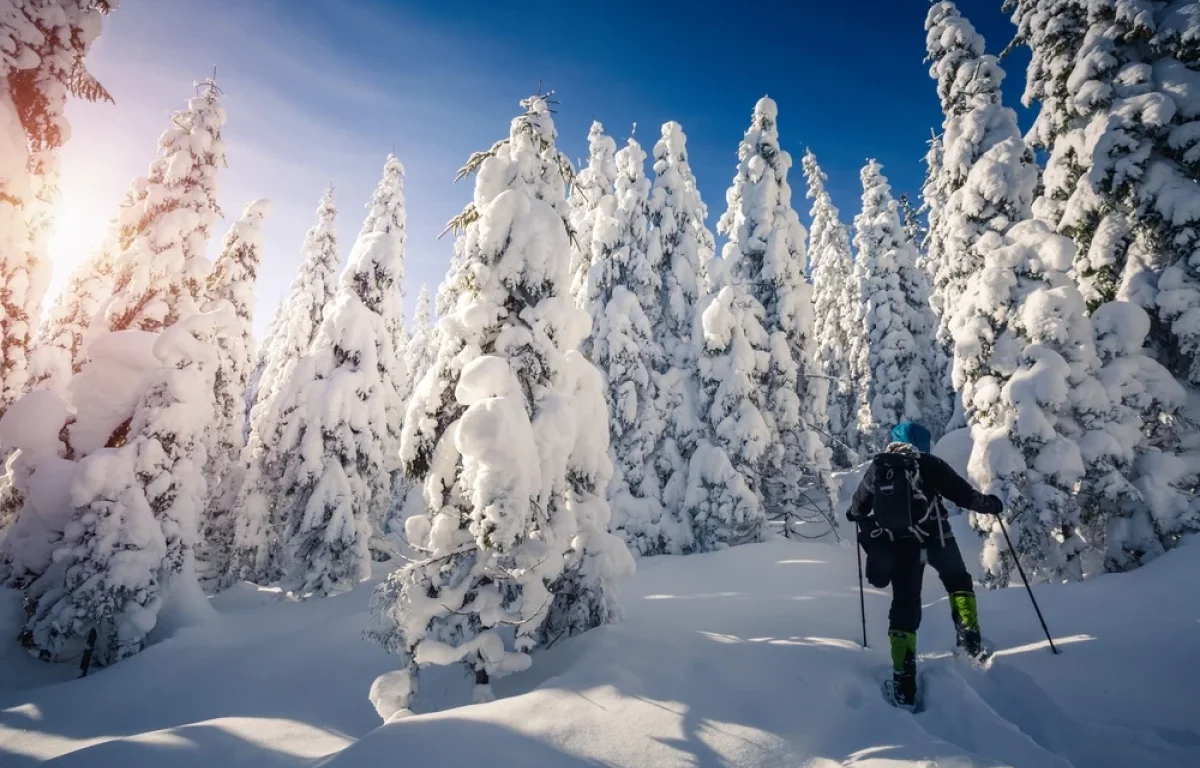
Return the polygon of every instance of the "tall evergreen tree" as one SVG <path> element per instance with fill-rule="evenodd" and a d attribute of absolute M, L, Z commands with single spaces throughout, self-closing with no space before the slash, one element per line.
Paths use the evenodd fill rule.
<path fill-rule="evenodd" d="M 700 317 L 699 360 L 700 412 L 705 431 L 691 458 L 685 510 L 693 525 L 694 543 L 684 549 L 704 552 L 763 540 L 767 532 L 767 517 L 762 500 L 762 470 L 773 434 L 768 421 L 765 384 L 772 362 L 771 339 L 763 325 L 764 310 L 745 286 L 730 284 L 705 301 Z"/>
<path fill-rule="evenodd" d="M 36 41 L 31 43 L 24 56 L 32 66 L 14 68 L 7 74 L 21 121 L 29 141 L 29 168 L 33 192 L 26 218 L 31 243 L 30 258 L 35 262 L 45 260 L 59 198 L 59 151 L 70 136 L 71 128 L 64 114 L 67 102 L 71 95 L 90 101 L 112 101 L 111 95 L 86 71 L 85 59 L 92 45 L 100 35 L 103 17 L 116 7 L 116 3 L 87 0 L 45 0 L 23 3 L 11 11 L 16 15 L 24 14 L 37 30 Z"/>
<path fill-rule="evenodd" d="M 406 239 L 406 213 L 403 183 L 404 167 L 393 153 L 384 164 L 383 176 L 367 206 L 368 213 L 359 236 L 373 232 L 394 233 L 399 241 L 400 260 L 395 268 L 399 269 L 396 287 L 398 298 L 394 308 L 389 308 L 387 320 L 390 334 L 395 346 L 393 356 L 404 358 L 408 343 L 408 332 L 404 317 L 404 258 Z M 406 372 L 404 381 L 395 382 L 403 400 L 407 400 L 410 388 Z M 402 414 L 397 414 L 394 429 L 398 435 Z"/>
<path fill-rule="evenodd" d="M 46 658 L 61 658 L 64 653 L 81 649 L 90 630 L 98 630 L 95 660 L 109 664 L 139 651 L 178 581 L 193 580 L 192 557 L 207 484 L 204 472 L 208 440 L 206 432 L 215 414 L 213 393 L 218 361 L 215 342 L 233 320 L 228 309 L 206 314 L 191 314 L 166 329 L 154 344 L 154 353 L 162 365 L 137 403 L 124 443 L 100 447 L 81 459 L 74 471 L 70 497 L 74 509 L 54 552 L 53 566 L 26 590 L 28 617 L 21 641 Z"/>
<path fill-rule="evenodd" d="M 812 287 L 806 279 L 805 230 L 791 204 L 791 190 L 787 178 L 792 162 L 790 154 L 780 149 L 775 101 L 765 97 L 756 104 L 751 123 L 740 146 L 738 170 L 726 195 L 728 209 L 718 223 L 718 230 L 729 237 L 722 254 L 735 282 L 746 287 L 764 309 L 763 325 L 770 337 L 771 364 L 765 380 L 768 420 L 772 433 L 764 468 L 770 481 L 763 484 L 764 503 L 775 512 L 790 514 L 804 502 L 806 485 L 820 487 L 824 496 L 830 494 L 830 452 L 820 434 L 826 430 L 828 379 L 806 375 L 816 370 Z"/>
<path fill-rule="evenodd" d="M 890 428 L 901 421 L 920 421 L 930 401 L 930 380 L 927 355 L 932 329 L 932 316 L 928 304 L 928 289 L 917 265 L 917 250 L 907 239 L 899 218 L 898 209 L 880 165 L 872 159 L 860 173 L 863 186 L 862 211 L 855 219 L 856 277 L 860 283 L 864 302 L 861 313 L 866 333 L 865 356 L 866 378 L 861 387 L 864 395 L 856 418 L 863 452 L 871 453 L 884 450 Z"/>
<path fill-rule="evenodd" d="M 226 117 L 215 82 L 208 80 L 198 86 L 198 95 L 188 101 L 187 107 L 172 116 L 171 124 L 159 139 L 159 157 L 151 164 L 148 176 L 134 180 L 119 217 L 119 252 L 114 263 L 113 295 L 104 307 L 107 329 L 157 331 L 196 309 L 202 285 L 210 266 L 205 254 L 212 229 L 221 214 L 216 201 L 218 172 L 225 166 L 225 147 L 220 133 Z"/>
<path fill-rule="evenodd" d="M 204 297 L 204 310 L 232 309 L 232 322 L 217 341 L 218 361 L 214 384 L 215 412 L 209 427 L 208 460 L 205 473 L 211 491 L 201 528 L 201 555 L 213 576 L 226 572 L 233 547 L 235 515 L 232 506 L 243 475 L 241 460 L 245 442 L 245 395 L 253 358 L 253 316 L 257 275 L 262 253 L 262 227 L 271 207 L 267 200 L 251 202 L 224 238 L 222 251 L 207 279 Z"/>
<path fill-rule="evenodd" d="M 597 217 L 606 215 L 603 211 L 606 198 L 611 198 L 614 193 L 617 174 L 615 141 L 605 133 L 601 122 L 593 121 L 588 137 L 589 151 L 587 166 L 578 173 L 570 191 L 570 224 L 573 234 L 571 257 L 571 292 L 581 307 L 588 307 L 588 293 L 587 280 L 594 256 L 593 241 Z"/>
<path fill-rule="evenodd" d="M 1092 338 L 1081 295 L 1064 272 L 1070 268 L 1073 248 L 1041 221 L 1032 220 L 1016 224 L 1005 236 L 990 231 L 976 243 L 985 263 L 969 280 L 962 301 L 962 325 L 957 332 L 954 377 L 967 407 L 974 443 L 970 464 L 970 476 L 986 492 L 997 494 L 1005 503 L 1005 518 L 1016 552 L 1008 549 L 998 522 L 990 516 L 972 514 L 972 525 L 988 537 L 983 554 L 984 584 L 1004 587 L 1012 581 L 1017 557 L 1030 577 L 1057 581 L 1078 573 L 1074 562 L 1084 545 L 1079 536 L 1080 510 L 1075 488 L 1086 472 L 1079 442 L 1078 407 L 1097 393 L 1089 357 L 1094 357 Z"/>
<path fill-rule="evenodd" d="M 654 464 L 655 451 L 665 427 L 657 396 L 654 373 L 664 368 L 665 353 L 654 332 L 662 314 L 659 304 L 661 277 L 650 259 L 648 222 L 650 185 L 644 174 L 645 152 L 632 137 L 616 157 L 615 208 L 611 222 L 597 217 L 596 230 L 612 232 L 611 243 L 593 260 L 588 280 L 590 305 L 593 318 L 592 357 L 597 367 L 606 375 L 611 450 L 615 471 L 608 490 L 614 529 L 621 532 L 632 547 L 641 552 L 662 552 L 667 544 L 659 530 L 662 514 L 661 488 Z"/>
<path fill-rule="evenodd" d="M 30 261 L 32 246 L 26 221 L 27 206 L 31 204 L 32 188 L 27 166 L 28 158 L 27 141 L 19 120 L 13 93 L 7 77 L 0 77 L 0 408 L 6 408 L 24 389 L 27 379 L 27 351 L 33 336 L 36 316 L 41 297 L 37 295 L 39 286 L 45 289 L 47 264 Z M 21 32 L 27 24 L 15 30 L 0 27 L 0 33 Z M 5 59 L 6 66 L 13 66 Z"/>
<path fill-rule="evenodd" d="M 86 0 L 49 0 L 45 2 L 13 4 L 0 18 L 0 340 L 0 411 L 28 385 L 28 357 L 49 275 L 46 251 L 58 198 L 58 152 L 71 133 L 64 111 L 69 94 L 89 100 L 112 99 L 83 66 L 87 53 L 100 34 L 102 17 L 115 7 L 115 3 Z"/>
<path fill-rule="evenodd" d="M 328 594 L 351 586 L 370 562 L 361 554 L 384 528 L 395 474 L 399 471 L 399 435 L 408 379 L 395 330 L 403 324 L 400 290 L 395 286 L 403 276 L 405 220 L 401 165 L 393 154 L 387 160 L 361 233 L 352 250 L 359 260 L 344 271 L 331 304 L 317 308 L 331 284 L 331 272 L 337 257 L 332 227 L 335 211 L 328 191 L 318 210 L 319 221 L 308 240 L 309 253 L 293 286 L 294 311 L 282 339 L 281 352 L 313 333 L 310 345 L 298 359 L 278 358 L 278 367 L 265 370 L 245 455 L 249 465 L 237 498 L 233 561 L 224 580 L 249 579 L 263 584 L 281 578 L 302 593 Z M 336 470 L 338 460 L 360 463 Z M 348 386 L 359 386 L 356 396 L 347 397 Z M 320 311 L 320 326 L 311 325 Z"/>
<path fill-rule="evenodd" d="M 828 401 L 829 432 L 833 463 L 847 468 L 858 458 L 851 446 L 854 441 L 852 434 L 856 417 L 856 383 L 851 367 L 853 340 L 863 335 L 856 314 L 862 299 L 854 276 L 849 230 L 841 221 L 826 187 L 827 177 L 810 150 L 802 160 L 808 188 L 808 198 L 812 200 L 810 242 L 808 250 L 814 297 L 814 336 L 817 341 L 816 372 L 829 378 Z"/>
<path fill-rule="evenodd" d="M 431 299 L 428 286 L 423 284 L 418 295 L 414 317 L 414 331 L 410 339 L 405 357 L 407 370 L 414 387 L 418 384 L 432 365 L 437 351 L 436 329 L 432 321 L 430 310 Z"/>
<path fill-rule="evenodd" d="M 1195 470 L 1177 454 L 1175 422 L 1186 400 L 1185 391 L 1168 370 L 1145 354 L 1144 343 L 1151 326 L 1149 314 L 1130 302 L 1116 301 L 1099 306 L 1092 315 L 1099 358 L 1103 365 L 1097 375 L 1108 396 L 1107 410 L 1091 418 L 1101 426 L 1090 442 L 1092 456 L 1085 454 L 1091 476 L 1084 488 L 1083 525 L 1090 541 L 1105 554 L 1105 569 L 1123 571 L 1138 567 L 1173 547 L 1185 533 L 1200 530 L 1200 513 L 1181 489 L 1194 482 Z"/>
<path fill-rule="evenodd" d="M 267 466 L 279 466 L 279 481 L 264 494 L 278 512 L 285 586 L 301 594 L 325 595 L 349 589 L 369 575 L 371 533 L 379 527 L 387 510 L 391 491 L 390 475 L 399 447 L 389 427 L 393 414 L 401 405 L 395 382 L 403 379 L 403 361 L 397 359 L 388 320 L 395 316 L 396 286 L 402 260 L 402 241 L 396 231 L 374 231 L 359 236 L 340 286 L 309 351 L 296 364 L 293 383 L 279 412 L 288 416 Z M 252 493 L 265 493 L 260 485 Z"/>
<path fill-rule="evenodd" d="M 80 371 L 86 359 L 85 347 L 96 316 L 111 292 L 115 239 L 109 238 L 98 250 L 72 272 L 64 288 L 51 308 L 39 330 L 36 345 L 30 356 L 30 382 L 32 386 L 46 386 L 63 397 L 70 378 Z"/>
<path fill-rule="evenodd" d="M 1136 13 L 1125 13 L 1111 3 L 1089 2 L 1075 59 L 1075 71 L 1066 83 L 1068 94 L 1065 131 L 1054 139 L 1047 167 L 1045 196 L 1054 202 L 1043 207 L 1061 215 L 1052 221 L 1079 246 L 1074 270 L 1090 310 L 1116 299 L 1128 300 L 1150 310 L 1155 320 L 1149 343 L 1159 359 L 1192 384 L 1200 383 L 1200 190 L 1197 186 L 1196 129 L 1200 108 L 1188 90 L 1200 72 L 1197 56 L 1200 17 L 1166 0 L 1142 3 Z"/>
<path fill-rule="evenodd" d="M 703 267 L 714 258 L 714 237 L 705 224 L 707 209 L 701 198 L 689 162 L 684 131 L 677 122 L 663 124 L 660 139 L 654 146 L 654 182 L 651 190 L 649 260 L 659 268 L 661 317 L 652 337 L 664 347 L 659 370 L 655 371 L 658 406 L 664 420 L 663 438 L 652 457 L 663 492 L 663 516 L 658 527 L 664 552 L 676 554 L 685 550 L 693 538 L 691 521 L 685 510 L 690 461 L 702 432 L 697 403 L 698 348 L 693 337 L 698 305 L 705 288 L 702 284 Z"/>
<path fill-rule="evenodd" d="M 474 201 L 456 223 L 461 229 L 459 258 L 447 278 L 451 310 L 442 316 L 443 338 L 432 373 L 424 378 L 408 408 L 401 452 L 409 477 L 422 481 L 428 515 L 409 519 L 406 533 L 425 558 L 396 571 L 374 594 L 372 636 L 407 662 L 410 700 L 416 693 L 416 671 L 421 665 L 463 663 L 475 671 L 477 699 L 491 698 L 490 678 L 528 667 L 530 651 L 610 620 L 617 612 L 611 580 L 633 566 L 623 542 L 607 533 L 606 484 L 612 470 L 607 454 L 607 418 L 599 373 L 576 349 L 589 323 L 570 295 L 568 215 L 564 189 L 569 165 L 555 147 L 556 132 L 545 96 L 524 100 L 525 113 L 511 122 L 509 137 L 471 159 L 461 175 L 477 174 Z"/>
<path fill-rule="evenodd" d="M 951 1 L 932 4 L 925 23 L 930 76 L 935 79 L 944 117 L 941 141 L 932 145 L 927 159 L 930 175 L 922 192 L 929 207 L 928 270 L 933 276 L 933 307 L 937 313 L 937 341 L 947 352 L 952 346 L 956 298 L 962 296 L 967 279 L 982 266 L 973 246 L 986 231 L 1004 232 L 1012 224 L 1028 217 L 1036 171 L 1032 153 L 1025 148 L 1014 112 L 1002 104 L 1002 84 L 1005 74 L 995 57 L 985 54 L 985 41 Z M 985 179 L 971 191 L 962 192 L 976 163 L 995 146 L 1007 142 L 1021 158 L 1017 166 L 992 165 L 990 169 L 1032 179 L 1028 188 L 1004 176 Z M 935 351 L 937 372 L 942 378 L 935 388 L 943 398 L 938 421 L 952 428 L 963 425 L 960 400 L 953 393 L 943 355 Z"/>
<path fill-rule="evenodd" d="M 317 223 L 306 233 L 300 267 L 286 297 L 280 304 L 248 385 L 247 401 L 251 411 L 251 441 L 255 431 L 261 432 L 261 423 L 270 417 L 270 409 L 290 379 L 290 372 L 295 363 L 310 347 L 323 320 L 326 307 L 331 303 L 337 286 L 337 271 L 340 260 L 336 234 L 336 209 L 332 186 L 322 195 L 317 208 Z"/>

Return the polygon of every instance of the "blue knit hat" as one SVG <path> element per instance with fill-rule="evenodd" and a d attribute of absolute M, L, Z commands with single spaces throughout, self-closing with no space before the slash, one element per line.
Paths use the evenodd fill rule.
<path fill-rule="evenodd" d="M 927 429 L 918 423 L 912 422 L 904 422 L 895 426 L 891 432 L 891 441 L 912 444 L 922 453 L 929 453 L 931 449 L 931 434 Z"/>

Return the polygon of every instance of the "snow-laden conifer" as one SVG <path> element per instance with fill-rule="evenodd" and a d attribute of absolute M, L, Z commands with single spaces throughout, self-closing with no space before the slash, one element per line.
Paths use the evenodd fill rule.
<path fill-rule="evenodd" d="M 1067 276 L 1074 250 L 1069 240 L 1053 233 L 1044 222 L 1032 220 L 1017 224 L 1005 235 L 986 233 L 978 243 L 984 266 L 969 279 L 955 333 L 955 384 L 962 396 L 975 445 L 969 463 L 971 479 L 986 492 L 997 494 L 1005 503 L 1004 519 L 1017 552 L 1008 551 L 999 523 L 990 516 L 972 514 L 972 524 L 987 537 L 983 554 L 984 584 L 1004 587 L 1016 578 L 1014 556 L 1020 558 L 1026 573 L 1034 579 L 1061 580 L 1079 572 L 1073 564 L 1083 546 L 1079 533 L 1081 518 L 1075 486 L 1086 474 L 1076 410 L 1087 398 L 1095 402 L 1097 387 L 1091 370 L 1095 352 L 1081 294 Z"/>
<path fill-rule="evenodd" d="M 853 426 L 857 417 L 855 390 L 858 386 L 851 369 L 853 340 L 863 334 L 857 316 L 861 296 L 853 272 L 849 230 L 841 221 L 826 187 L 827 177 L 818 164 L 814 154 L 808 150 L 802 160 L 808 188 L 808 198 L 812 200 L 810 238 L 808 252 L 814 299 L 814 336 L 817 342 L 815 372 L 828 378 L 828 405 L 829 431 L 833 462 L 839 467 L 848 467 L 857 457 L 851 448 Z"/>
<path fill-rule="evenodd" d="M 402 379 L 403 363 L 395 358 L 395 345 L 389 329 L 389 307 L 397 302 L 397 281 L 403 246 L 396 232 L 374 231 L 358 237 L 338 290 L 309 351 L 295 365 L 292 382 L 278 411 L 285 422 L 275 434 L 278 442 L 268 447 L 267 478 L 276 482 L 264 486 L 257 477 L 250 493 L 266 495 L 253 503 L 268 505 L 279 524 L 281 567 L 286 587 L 300 594 L 325 595 L 349 589 L 369 575 L 371 534 L 381 525 L 391 495 L 391 475 L 399 448 L 389 426 L 401 405 L 394 381 Z"/>
<path fill-rule="evenodd" d="M 86 361 L 86 342 L 90 337 L 97 314 L 111 293 L 115 240 L 110 239 L 72 272 L 65 286 L 46 316 L 38 332 L 37 341 L 30 358 L 30 387 L 46 386 L 65 399 L 65 388 L 73 375 L 79 372 Z"/>
<path fill-rule="evenodd" d="M 761 480 L 767 452 L 774 437 L 766 417 L 765 382 L 772 364 L 771 338 L 763 326 L 764 309 L 743 286 L 726 286 L 717 294 L 707 299 L 697 320 L 696 342 L 699 348 L 700 412 L 705 431 L 691 459 L 685 509 L 693 524 L 694 540 L 691 549 L 704 552 L 765 539 L 768 520 L 761 499 Z"/>
<path fill-rule="evenodd" d="M 767 418 L 772 434 L 764 464 L 763 501 L 775 514 L 792 514 L 811 494 L 806 494 L 805 487 L 818 487 L 828 500 L 830 452 L 822 436 L 827 426 L 828 379 L 806 375 L 816 370 L 812 287 L 806 279 L 805 231 L 791 202 L 791 191 L 787 176 L 792 163 L 790 154 L 780 149 L 777 122 L 778 109 L 774 101 L 765 97 L 756 104 L 751 123 L 739 148 L 737 173 L 726 195 L 728 209 L 718 223 L 718 230 L 729 237 L 722 255 L 735 283 L 745 287 L 763 308 L 763 326 L 768 334 L 771 359 L 764 381 Z"/>
<path fill-rule="evenodd" d="M 649 200 L 650 236 L 648 247 L 649 261 L 659 268 L 661 323 L 656 334 L 666 353 L 665 359 L 671 366 L 682 367 L 694 366 L 695 347 L 691 341 L 698 299 L 705 291 L 701 283 L 702 267 L 714 258 L 714 237 L 705 224 L 708 208 L 702 200 L 689 162 L 685 134 L 677 122 L 663 124 L 661 137 L 654 147 L 654 180 Z"/>
<path fill-rule="evenodd" d="M 28 40 L 26 50 L 17 54 L 30 66 L 17 65 L 7 74 L 18 112 L 28 138 L 32 194 L 26 217 L 30 242 L 29 258 L 33 262 L 45 260 L 47 246 L 53 232 L 59 199 L 60 149 L 70 137 L 71 127 L 65 115 L 68 98 L 74 96 L 90 101 L 112 101 L 111 96 L 86 69 L 85 58 L 101 31 L 102 20 L 117 4 L 88 0 L 45 0 L 21 3 L 11 9 L 9 18 L 24 14 L 37 31 L 36 39 Z"/>
<path fill-rule="evenodd" d="M 159 367 L 148 371 L 147 387 L 120 433 L 76 461 L 57 457 L 84 447 L 83 422 L 77 420 L 71 430 L 52 429 L 67 419 L 64 407 L 34 409 L 54 422 L 25 432 L 44 432 L 51 442 L 68 433 L 69 445 L 57 444 L 33 473 L 35 481 L 44 472 L 68 485 L 66 494 L 32 494 L 37 503 L 59 505 L 31 511 L 30 518 L 67 518 L 46 569 L 25 589 L 29 615 L 21 641 L 45 658 L 60 659 L 80 651 L 91 629 L 97 630 L 96 661 L 108 664 L 138 652 L 172 595 L 195 594 L 193 551 L 206 492 L 207 430 L 214 417 L 214 383 L 219 363 L 216 341 L 233 321 L 228 308 L 217 312 L 189 315 L 151 339 Z M 110 333 L 110 346 L 128 356 L 142 343 L 139 339 Z M 47 390 L 26 396 L 58 399 Z M 125 379 L 119 385 L 136 389 L 138 382 Z"/>
<path fill-rule="evenodd" d="M 405 356 L 407 372 L 414 387 L 432 365 L 437 351 L 437 340 L 436 329 L 431 316 L 431 299 L 428 286 L 423 284 L 419 291 L 414 314 L 414 329 L 409 341 Z"/>
<path fill-rule="evenodd" d="M 490 678 L 528 667 L 530 651 L 609 621 L 616 611 L 612 581 L 633 566 L 624 542 L 608 533 L 607 482 L 612 472 L 602 377 L 576 349 L 590 325 L 570 294 L 570 254 L 564 172 L 570 167 L 555 146 L 556 133 L 545 96 L 524 100 L 525 112 L 512 121 L 508 138 L 472 157 L 462 174 L 476 173 L 474 200 L 456 224 L 461 230 L 458 253 L 441 296 L 454 298 L 440 322 L 443 333 L 435 364 L 422 380 L 407 410 L 401 453 L 409 477 L 422 481 L 426 513 L 406 521 L 407 538 L 424 557 L 396 572 L 376 590 L 370 635 L 406 660 L 409 701 L 417 690 L 415 671 L 421 666 L 463 663 L 474 670 L 479 700 L 491 697 Z"/>
<path fill-rule="evenodd" d="M 245 453 L 248 465 L 235 506 L 234 557 L 224 581 L 247 579 L 264 584 L 283 577 L 287 586 L 303 594 L 327 594 L 351 587 L 369 566 L 369 556 L 364 557 L 373 535 L 384 532 L 394 476 L 399 470 L 398 446 L 407 374 L 395 332 L 403 323 L 399 288 L 404 260 L 402 166 L 394 156 L 388 156 L 361 235 L 351 251 L 355 258 L 341 277 L 332 301 L 319 310 L 316 303 L 327 289 L 336 254 L 332 230 L 334 211 L 329 193 L 321 202 L 318 226 L 310 232 L 308 255 L 292 289 L 297 311 L 282 334 L 284 344 L 300 344 L 307 333 L 314 333 L 310 345 L 298 359 L 280 358 L 275 376 L 267 366 Z M 310 325 L 320 311 L 320 326 Z"/>
<path fill-rule="evenodd" d="M 26 219 L 33 192 L 27 166 L 28 158 L 27 141 L 20 122 L 6 70 L 0 70 L 0 292 L 0 408 L 7 407 L 25 388 L 28 375 L 28 350 L 35 332 L 38 309 L 48 278 L 48 264 L 31 260 L 32 241 L 29 235 Z"/>
<path fill-rule="evenodd" d="M 207 80 L 198 86 L 198 95 L 190 99 L 186 108 L 172 115 L 171 124 L 159 139 L 159 154 L 146 177 L 135 179 L 119 216 L 120 250 L 114 262 L 113 295 L 104 308 L 106 329 L 112 330 L 139 330 L 155 332 L 196 310 L 204 279 L 211 266 L 204 253 L 220 212 L 216 202 L 218 173 L 225 167 L 225 146 L 220 134 L 226 118 L 216 83 Z"/>
<path fill-rule="evenodd" d="M 271 207 L 267 200 L 251 202 L 224 238 L 222 251 L 207 279 L 204 295 L 204 310 L 232 309 L 234 319 L 217 342 L 218 364 L 215 376 L 215 414 L 209 425 L 208 459 L 205 474 L 211 491 L 201 528 L 202 556 L 213 575 L 226 572 L 232 551 L 235 514 L 232 507 L 243 475 L 242 454 L 245 444 L 245 396 L 253 359 L 253 317 L 258 269 L 262 254 L 262 227 Z"/>
<path fill-rule="evenodd" d="M 933 3 L 926 17 L 926 45 L 931 77 L 935 79 L 944 116 L 942 136 L 931 147 L 928 159 L 930 177 L 922 189 L 929 212 L 927 270 L 933 279 L 931 304 L 937 314 L 937 341 L 946 352 L 951 348 L 957 299 L 963 295 L 966 282 L 981 265 L 973 245 L 988 231 L 1004 232 L 1011 224 L 1029 217 L 1036 171 L 1032 153 L 1024 145 L 1014 111 L 1003 106 L 1001 88 L 1005 75 L 995 56 L 985 54 L 985 41 L 951 1 Z M 961 424 L 961 404 L 952 393 L 942 351 L 932 351 L 941 381 L 934 384 L 938 396 L 950 399 L 941 401 L 937 420 L 953 429 Z M 991 162 L 986 177 L 978 177 L 973 189 L 963 192 L 975 165 L 997 145 L 1007 143 L 1006 164 Z"/>
<path fill-rule="evenodd" d="M 1097 427 L 1081 446 L 1090 472 L 1084 490 L 1083 528 L 1092 544 L 1104 553 L 1104 567 L 1111 571 L 1129 570 L 1150 561 L 1175 545 L 1183 534 L 1200 529 L 1200 515 L 1181 488 L 1194 484 L 1196 471 L 1179 454 L 1177 419 L 1186 399 L 1185 391 L 1168 370 L 1145 353 L 1144 344 L 1152 323 L 1146 311 L 1129 302 L 1116 301 L 1099 306 L 1091 316 L 1101 368 L 1097 376 L 1108 397 L 1105 413 L 1090 415 Z"/>
<path fill-rule="evenodd" d="M 611 237 L 593 261 L 588 280 L 591 313 L 593 317 L 592 358 L 605 377 L 610 429 L 610 445 L 615 471 L 608 490 L 614 526 L 638 552 L 662 552 L 666 544 L 658 529 L 662 518 L 661 488 L 654 465 L 655 451 L 665 426 L 657 398 L 655 373 L 663 369 L 665 352 L 655 335 L 656 319 L 663 317 L 658 303 L 661 277 L 649 257 L 648 209 L 650 185 L 644 174 L 645 152 L 633 138 L 616 156 L 617 175 L 614 194 L 616 204 L 611 221 L 603 220 L 604 208 L 597 218 L 596 232 L 611 232 Z"/>
<path fill-rule="evenodd" d="M 247 401 L 251 409 L 251 432 L 260 431 L 270 415 L 271 408 L 290 379 L 290 372 L 296 361 L 309 349 L 323 320 L 325 309 L 331 302 L 337 286 L 337 271 L 340 260 L 336 232 L 337 211 L 331 186 L 322 195 L 317 208 L 317 223 L 306 233 L 302 254 L 302 262 L 286 297 L 280 304 L 250 380 Z"/>
<path fill-rule="evenodd" d="M 931 396 L 930 379 L 927 364 L 932 327 L 932 315 L 928 303 L 928 288 L 917 264 L 917 250 L 907 239 L 887 180 L 878 162 L 872 160 L 861 171 L 863 190 L 861 213 L 855 218 L 856 276 L 860 284 L 864 303 L 861 312 L 866 338 L 864 353 L 865 380 L 859 382 L 863 392 L 857 416 L 857 426 L 863 452 L 880 452 L 887 445 L 890 428 L 903 421 L 921 421 Z"/>
<path fill-rule="evenodd" d="M 581 307 L 588 307 L 588 293 L 587 282 L 594 255 L 592 240 L 597 218 L 605 198 L 613 196 L 617 177 L 616 154 L 616 142 L 605 134 L 601 122 L 593 121 L 588 137 L 589 151 L 587 164 L 576 176 L 570 191 L 570 224 L 574 234 L 571 253 L 571 292 Z"/>
<path fill-rule="evenodd" d="M 367 207 L 368 212 L 359 236 L 373 232 L 385 232 L 395 234 L 399 242 L 400 259 L 397 265 L 396 301 L 387 310 L 387 324 L 395 346 L 394 356 L 404 357 L 408 343 L 408 331 L 404 318 L 404 256 L 406 244 L 406 223 L 407 219 L 403 183 L 404 167 L 393 153 L 387 158 L 381 179 Z M 407 400 L 409 389 L 407 378 L 395 382 L 403 400 Z M 398 415 L 395 425 L 397 433 L 402 415 Z"/>
<path fill-rule="evenodd" d="M 653 458 L 662 492 L 663 516 L 658 527 L 663 552 L 676 554 L 685 550 L 692 540 L 691 523 L 685 509 L 690 460 L 703 433 L 697 406 L 698 347 L 694 338 L 695 320 L 708 264 L 714 256 L 714 237 L 705 224 L 707 209 L 701 198 L 688 158 L 685 133 L 677 122 L 663 124 L 660 139 L 654 146 L 654 182 L 651 190 L 649 260 L 659 268 L 661 319 L 652 336 L 663 348 L 660 369 L 655 372 L 658 406 L 664 420 L 664 433 Z"/>
<path fill-rule="evenodd" d="M 1112 300 L 1126 300 L 1141 306 L 1155 316 L 1147 346 L 1158 359 L 1193 384 L 1200 380 L 1200 366 L 1195 362 L 1200 346 L 1200 273 L 1193 264 L 1200 259 L 1200 193 L 1195 185 L 1200 100 L 1194 96 L 1200 21 L 1188 3 L 1153 0 L 1131 6 L 1090 0 L 1010 0 L 1006 5 L 1018 27 L 1017 41 L 1028 46 L 1033 56 L 1027 72 L 1026 104 L 1040 101 L 1040 111 L 1029 139 L 1048 153 L 1043 190 L 1034 211 L 1076 242 L 1078 248 L 1073 269 L 1091 311 Z"/>
<path fill-rule="evenodd" d="M 59 151 L 71 133 L 64 112 L 69 94 L 93 101 L 110 98 L 105 90 L 87 71 L 83 61 L 101 30 L 102 17 L 116 4 L 75 0 L 12 3 L 0 17 L 0 411 L 29 385 L 29 357 L 50 272 L 46 253 L 59 197 Z"/>

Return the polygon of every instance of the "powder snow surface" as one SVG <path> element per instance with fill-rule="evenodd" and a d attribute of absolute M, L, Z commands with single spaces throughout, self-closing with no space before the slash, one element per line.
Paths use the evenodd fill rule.
<path fill-rule="evenodd" d="M 777 540 L 711 554 L 645 559 L 622 594 L 627 618 L 537 654 L 532 669 L 495 682 L 496 702 L 466 706 L 471 685 L 456 669 L 422 677 L 422 705 L 443 710 L 382 721 L 369 699 L 374 681 L 397 667 L 396 660 L 361 638 L 371 583 L 339 596 L 300 603 L 278 601 L 278 593 L 241 584 L 211 600 L 218 612 L 208 623 L 188 627 L 115 667 L 72 682 L 73 665 L 43 666 L 7 643 L 0 650 L 0 765 L 11 768 L 40 764 L 94 768 L 309 766 L 360 768 L 399 765 L 595 766 L 780 766 L 892 768 L 907 766 L 1062 768 L 1200 766 L 1200 669 L 1194 661 L 1200 638 L 1200 584 L 1200 540 L 1195 539 L 1131 575 L 1103 576 L 1082 584 L 1036 588 L 1063 655 L 1050 655 L 1023 588 L 984 593 L 979 605 L 985 635 L 999 650 L 991 670 L 979 671 L 946 655 L 953 637 L 944 595 L 932 574 L 927 574 L 925 625 L 919 638 L 928 709 L 914 716 L 883 703 L 878 685 L 889 664 L 885 649 L 887 597 L 873 588 L 866 596 L 871 649 L 861 650 L 854 551 L 847 546 Z M 20 611 L 16 592 L 0 592 L 0 635 L 13 636 Z M 385 707 L 390 678 L 376 684 L 373 698 Z"/>

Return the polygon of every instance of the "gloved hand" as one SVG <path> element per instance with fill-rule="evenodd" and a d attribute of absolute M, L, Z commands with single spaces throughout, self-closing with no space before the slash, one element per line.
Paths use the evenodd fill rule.
<path fill-rule="evenodd" d="M 993 494 L 985 495 L 976 511 L 982 514 L 993 515 L 998 516 L 1002 514 L 1004 507 L 1002 500 L 997 496 Z"/>

